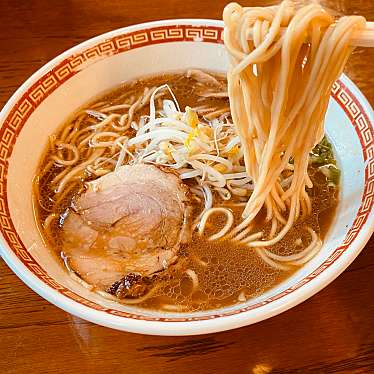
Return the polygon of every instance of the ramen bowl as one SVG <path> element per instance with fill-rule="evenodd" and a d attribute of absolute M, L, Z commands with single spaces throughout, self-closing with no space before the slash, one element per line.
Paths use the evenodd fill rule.
<path fill-rule="evenodd" d="M 220 72 L 226 72 L 228 62 L 222 39 L 223 23 L 215 20 L 169 20 L 138 25 L 116 30 L 94 38 L 65 52 L 47 64 L 29 78 L 16 92 L 2 110 L 0 117 L 0 178 L 1 256 L 18 277 L 41 296 L 67 312 L 97 324 L 125 331 L 161 335 L 193 335 L 228 330 L 257 322 L 278 314 L 304 301 L 334 280 L 358 255 L 372 234 L 374 225 L 372 210 L 374 187 L 374 157 L 373 110 L 358 89 L 345 75 L 333 85 L 326 121 L 326 133 L 334 147 L 339 166 L 342 171 L 340 199 L 335 217 L 320 253 L 288 279 L 263 294 L 244 303 L 209 311 L 189 313 L 170 313 L 146 310 L 117 303 L 90 291 L 72 279 L 43 242 L 35 221 L 32 204 L 32 181 L 49 136 L 78 108 L 101 93 L 131 79 L 163 72 L 182 70 L 190 67 Z"/>

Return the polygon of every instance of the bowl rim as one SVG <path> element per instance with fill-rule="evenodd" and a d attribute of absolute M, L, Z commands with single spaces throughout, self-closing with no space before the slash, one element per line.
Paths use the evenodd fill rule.
<path fill-rule="evenodd" d="M 229 330 L 261 321 L 287 310 L 304 301 L 325 287 L 346 269 L 362 250 L 374 230 L 374 218 L 371 210 L 373 201 L 369 201 L 370 207 L 365 221 L 358 231 L 357 235 L 349 245 L 349 251 L 343 251 L 335 261 L 317 274 L 306 283 L 283 296 L 255 309 L 243 310 L 239 309 L 235 314 L 227 315 L 223 314 L 201 319 L 182 318 L 182 322 L 174 318 L 158 320 L 135 319 L 107 313 L 82 304 L 64 295 L 44 282 L 29 270 L 16 255 L 5 240 L 3 233 L 3 225 L 1 223 L 0 254 L 8 265 L 24 283 L 44 298 L 67 312 L 100 325 L 131 332 L 155 335 L 194 335 Z M 13 108 L 29 88 L 61 62 L 68 58 L 88 49 L 96 44 L 124 34 L 167 26 L 185 26 L 214 28 L 222 32 L 223 22 L 219 20 L 203 19 L 171 19 L 138 24 L 121 28 L 99 35 L 70 48 L 53 59 L 39 69 L 18 88 L 5 105 L 0 113 L 1 130 L 6 119 Z M 369 103 L 360 91 L 344 74 L 340 79 L 341 85 L 357 99 L 359 104 L 367 114 L 370 133 L 373 140 L 373 131 L 374 113 Z M 203 36 L 203 40 L 194 40 L 211 42 Z M 214 43 L 221 43 L 217 39 Z M 218 311 L 212 311 L 215 315 Z"/>

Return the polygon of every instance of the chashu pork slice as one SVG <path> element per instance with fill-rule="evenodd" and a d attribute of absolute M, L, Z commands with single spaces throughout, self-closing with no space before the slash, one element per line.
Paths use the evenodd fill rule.
<path fill-rule="evenodd" d="M 188 240 L 189 235 L 188 218 L 188 189 L 175 174 L 160 169 L 154 165 L 139 164 L 122 166 L 117 170 L 88 183 L 85 191 L 74 199 L 71 211 L 63 223 L 63 246 L 71 267 L 87 282 L 101 288 L 107 289 L 128 274 L 136 274 L 144 277 L 148 277 L 166 268 L 177 260 L 177 253 L 180 245 Z"/>

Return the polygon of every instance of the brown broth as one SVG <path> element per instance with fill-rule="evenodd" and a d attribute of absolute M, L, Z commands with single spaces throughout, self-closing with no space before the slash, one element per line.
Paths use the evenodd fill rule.
<path fill-rule="evenodd" d="M 288 271 L 280 271 L 264 263 L 256 254 L 253 249 L 224 240 L 212 242 L 207 240 L 208 236 L 222 228 L 222 223 L 218 218 L 202 238 L 195 232 L 192 242 L 183 249 L 181 265 L 174 267 L 173 271 L 166 274 L 163 280 L 164 285 L 153 298 L 140 305 L 150 309 L 160 309 L 163 304 L 180 305 L 180 311 L 197 311 L 213 309 L 236 304 L 249 299 L 256 297 L 279 284 L 297 271 L 301 267 L 295 267 Z M 326 183 L 319 183 L 314 186 L 313 214 L 297 222 L 284 239 L 272 247 L 271 251 L 278 254 L 286 255 L 298 252 L 292 244 L 305 230 L 306 225 L 310 226 L 324 238 L 326 234 L 334 216 L 337 202 L 337 191 L 328 187 Z M 192 282 L 185 273 L 186 269 L 191 269 L 197 274 L 200 286 L 198 292 L 188 293 L 192 288 Z M 270 227 L 263 226 L 261 220 L 256 223 L 265 231 Z M 234 211 L 236 220 L 240 220 L 240 210 Z M 302 237 L 306 244 L 308 235 L 305 233 Z M 312 176 L 312 181 L 316 180 Z"/>
<path fill-rule="evenodd" d="M 158 289 L 152 298 L 138 305 L 148 309 L 161 309 L 173 311 L 197 311 L 213 309 L 235 304 L 257 296 L 280 283 L 296 271 L 298 266 L 289 271 L 277 270 L 264 263 L 256 254 L 253 249 L 224 240 L 211 242 L 206 237 L 219 230 L 223 224 L 222 219 L 218 216 L 202 237 L 194 233 L 191 242 L 180 249 L 178 262 L 157 276 Z M 92 175 L 85 173 L 79 176 L 76 182 L 64 197 L 57 199 L 52 181 L 61 170 L 59 166 L 53 166 L 43 173 L 56 149 L 49 147 L 41 161 L 35 185 L 35 197 L 36 217 L 42 232 L 52 251 L 59 255 L 61 251 L 61 230 L 58 221 L 50 226 L 49 230 L 43 229 L 42 224 L 49 214 L 53 213 L 61 217 L 71 205 L 72 198 L 84 187 L 84 182 L 94 179 Z M 308 192 L 312 199 L 313 211 L 311 216 L 299 220 L 285 237 L 272 248 L 273 252 L 286 255 L 299 251 L 293 243 L 300 236 L 300 232 L 305 232 L 302 236 L 305 246 L 307 242 L 306 226 L 312 227 L 323 239 L 331 224 L 337 203 L 338 190 L 327 186 L 326 178 L 316 169 L 310 169 L 310 175 L 315 187 Z M 208 105 L 220 108 L 228 105 L 228 99 L 202 98 L 196 95 L 196 83 L 182 74 L 162 74 L 156 77 L 147 78 L 124 84 L 95 100 L 83 108 L 92 108 L 95 104 L 104 102 L 116 105 L 121 102 L 124 95 L 139 95 L 145 87 L 158 86 L 167 82 L 177 98 L 182 109 L 186 106 Z M 191 294 L 192 282 L 186 274 L 186 269 L 191 269 L 197 274 L 199 281 L 199 288 Z M 60 134 L 70 126 L 72 131 L 75 122 L 70 119 L 60 129 Z M 259 215 L 257 225 L 266 232 L 269 228 Z M 138 120 L 141 115 L 149 114 L 147 105 L 133 119 Z M 236 221 L 240 220 L 240 209 L 233 209 Z M 201 206 L 195 202 L 194 211 L 196 215 L 201 210 Z M 85 119 L 83 126 L 92 126 L 92 121 Z M 217 79 L 224 79 L 218 75 Z M 84 156 L 80 161 L 85 161 Z"/>

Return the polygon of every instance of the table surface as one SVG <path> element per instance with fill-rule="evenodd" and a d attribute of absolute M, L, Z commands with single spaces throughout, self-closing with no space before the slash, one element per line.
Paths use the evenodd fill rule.
<path fill-rule="evenodd" d="M 157 373 L 269 373 L 374 373 L 374 239 L 372 239 L 351 266 L 335 281 L 319 293 L 300 305 L 282 314 L 257 324 L 228 332 L 192 337 L 155 337 L 120 332 L 95 325 L 70 315 L 45 301 L 26 286 L 0 261 L 0 373 Z M 225 1 L 135 0 L 120 1 L 110 0 L 0 0 L 0 109 L 23 81 L 46 62 L 67 49 L 84 40 L 116 28 L 147 21 L 170 18 L 220 18 Z M 363 91 L 371 103 L 374 104 L 374 50 L 356 50 L 347 67 L 347 73 Z M 327 6 L 342 13 L 364 15 L 369 20 L 374 21 L 374 2 L 365 0 L 328 1 Z"/>

